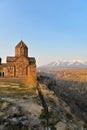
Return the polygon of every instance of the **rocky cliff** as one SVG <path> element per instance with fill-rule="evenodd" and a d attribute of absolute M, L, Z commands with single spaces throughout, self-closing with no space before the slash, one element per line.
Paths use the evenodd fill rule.
<path fill-rule="evenodd" d="M 18 83 L 6 82 L 0 82 L 0 130 L 47 130 L 48 127 L 48 130 L 87 130 L 87 112 L 86 108 L 87 108 L 86 100 L 86 96 L 84 93 L 84 98 L 83 98 L 77 93 L 70 89 L 69 90 L 70 83 L 66 82 L 57 81 L 57 83 L 54 79 L 44 76 L 38 75 L 39 88 L 42 94 L 43 98 L 40 98 L 40 96 L 38 93 L 37 87 L 36 86 L 32 87 L 28 87 L 23 84 Z M 48 125 L 46 116 L 47 117 L 43 104 L 44 100 L 45 101 L 45 105 L 47 105 L 48 111 Z"/>

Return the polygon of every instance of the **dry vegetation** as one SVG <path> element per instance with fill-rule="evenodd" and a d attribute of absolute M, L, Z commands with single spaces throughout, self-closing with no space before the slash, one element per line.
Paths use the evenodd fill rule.
<path fill-rule="evenodd" d="M 79 70 L 81 69 L 77 70 L 75 70 L 71 69 L 73 70 L 67 69 L 69 70 L 63 69 L 65 70 L 58 70 L 56 71 L 50 70 L 51 75 L 53 73 L 55 76 L 55 78 L 51 78 L 49 75 L 47 78 L 46 73 L 43 75 L 39 75 L 38 79 L 41 83 L 45 83 L 48 87 L 49 89 L 54 91 L 54 92 L 57 96 L 58 97 L 64 101 L 68 104 L 69 109 L 71 109 L 71 113 L 73 113 L 73 114 L 75 118 L 73 119 L 80 120 L 78 121 L 83 120 L 87 125 L 87 69 Z M 70 114 L 69 115 L 67 114 L 68 117 L 71 118 L 72 118 L 72 114 L 68 113 Z M 86 127 L 85 130 L 87 130 L 87 127 L 87 126 L 83 126 Z M 71 114 L 71 117 L 70 116 Z"/>
<path fill-rule="evenodd" d="M 21 83 L 9 81 L 3 81 L 1 82 L 0 80 L 0 97 L 14 97 L 14 98 L 27 95 L 29 96 L 30 95 L 35 95 L 36 93 L 35 87 L 33 86 L 29 88 L 30 87 L 28 87 L 24 84 L 20 82 Z"/>
<path fill-rule="evenodd" d="M 84 78 L 87 70 L 63 70 L 59 71 L 59 70 L 55 72 L 50 71 L 55 74 L 56 79 L 47 77 L 46 75 L 42 76 L 43 75 L 38 75 L 38 80 L 40 84 L 40 89 L 43 95 L 48 107 L 49 115 L 49 124 L 48 124 L 51 129 L 52 130 L 62 129 L 67 130 L 87 130 L 87 84 L 86 80 L 81 80 L 79 81 L 81 74 Z M 34 81 L 30 76 L 26 81 L 22 83 L 15 79 L 15 81 L 11 79 L 11 80 L 6 79 L 8 80 L 5 81 L 1 80 L 0 83 L 0 99 L 2 111 L 1 110 L 2 114 L 5 114 L 6 121 L 2 122 L 1 123 L 0 128 L 2 124 L 4 127 L 5 125 L 9 120 L 10 122 L 11 123 L 15 123 L 14 119 L 14 115 L 15 111 L 13 112 L 12 113 L 12 117 L 7 117 L 9 108 L 14 106 L 17 111 L 19 111 L 18 108 L 21 107 L 23 111 L 20 111 L 22 115 L 15 117 L 15 119 L 17 124 L 20 118 L 21 122 L 18 124 L 22 123 L 23 118 L 24 120 L 24 115 L 26 118 L 23 123 L 24 123 L 26 119 L 28 123 L 28 129 L 22 128 L 25 126 L 21 126 L 21 130 L 29 130 L 27 129 L 34 130 L 44 130 L 45 127 L 46 129 L 46 120 L 42 105 L 36 89 L 36 79 Z M 14 130 L 18 130 L 17 125 L 14 129 Z M 13 105 L 8 106 L 8 103 L 10 103 Z M 14 126 L 15 125 L 11 124 L 12 126 L 12 130 Z M 31 86 L 32 83 L 34 83 L 34 86 Z M 9 107 L 7 109 L 6 106 L 7 106 Z M 3 115 L 2 119 L 4 119 Z M 2 130 L 6 130 L 5 129 L 2 129 Z M 10 129 L 6 129 L 7 130 L 9 130 Z M 75 79 L 76 76 L 76 81 Z M 0 118 L 1 119 L 1 115 Z"/>
<path fill-rule="evenodd" d="M 50 72 L 55 74 L 57 79 L 68 80 L 76 81 L 83 82 L 87 82 L 87 69 L 63 69 L 65 70 L 61 69 L 63 70 L 50 71 Z"/>

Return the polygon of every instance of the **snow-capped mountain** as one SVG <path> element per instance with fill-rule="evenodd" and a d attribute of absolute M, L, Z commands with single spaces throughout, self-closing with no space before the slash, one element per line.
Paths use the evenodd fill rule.
<path fill-rule="evenodd" d="M 59 61 L 54 61 L 46 65 L 45 65 L 38 67 L 43 69 L 46 68 L 44 69 L 49 68 L 55 69 L 58 68 L 87 68 L 87 61 L 81 60 L 62 60 L 64 61 L 57 60 Z"/>

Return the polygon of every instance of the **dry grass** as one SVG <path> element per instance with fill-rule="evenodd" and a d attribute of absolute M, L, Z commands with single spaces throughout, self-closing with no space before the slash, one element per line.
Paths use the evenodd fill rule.
<path fill-rule="evenodd" d="M 32 95 L 32 94 L 36 95 L 36 78 L 32 76 L 28 76 L 27 79 L 23 79 L 13 78 L 4 78 L 0 79 L 0 96 L 3 96 L 1 97 L 6 96 L 17 96 Z"/>
<path fill-rule="evenodd" d="M 34 94 L 35 96 L 36 92 L 35 87 L 30 88 L 25 85 L 26 84 L 21 83 L 9 82 L 11 81 L 7 82 L 9 81 L 5 82 L 7 81 L 3 82 L 0 82 L 0 97 L 18 97 L 27 95 L 31 95 Z"/>
<path fill-rule="evenodd" d="M 30 88 L 30 87 L 35 86 L 36 86 L 36 76 L 34 77 L 30 75 L 29 75 L 25 81 L 23 82 L 26 86 Z"/>
<path fill-rule="evenodd" d="M 56 106 L 59 102 L 58 99 L 54 93 L 53 91 L 49 90 L 45 84 L 40 84 L 40 88 L 43 95 L 45 99 L 55 104 Z"/>

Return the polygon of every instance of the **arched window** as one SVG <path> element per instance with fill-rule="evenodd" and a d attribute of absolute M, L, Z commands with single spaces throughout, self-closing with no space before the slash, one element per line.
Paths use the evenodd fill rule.
<path fill-rule="evenodd" d="M 26 68 L 26 75 L 28 75 L 28 65 Z"/>
<path fill-rule="evenodd" d="M 4 71 L 2 74 L 3 78 L 4 76 Z"/>

